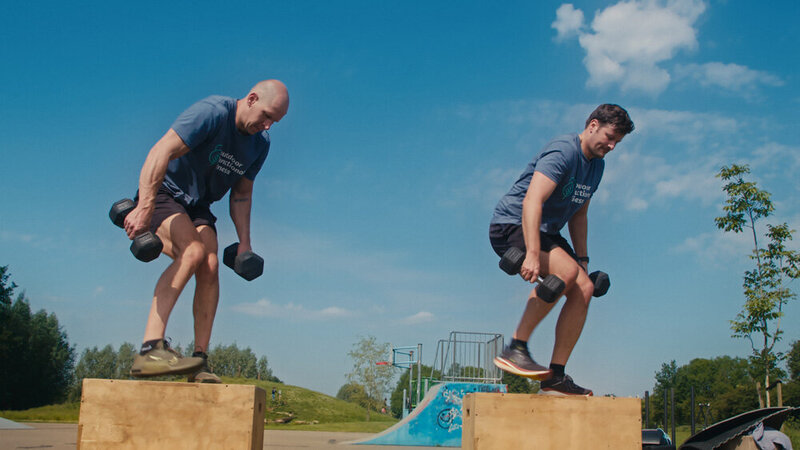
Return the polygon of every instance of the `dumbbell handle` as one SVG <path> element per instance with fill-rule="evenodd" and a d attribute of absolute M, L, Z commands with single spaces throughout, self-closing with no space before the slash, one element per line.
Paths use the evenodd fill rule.
<path fill-rule="evenodd" d="M 537 295 L 543 300 L 548 303 L 555 302 L 562 294 L 565 287 L 565 282 L 555 275 L 551 274 L 543 278 L 537 275 L 537 280 L 539 284 L 537 288 Z M 525 258 L 525 252 L 518 248 L 514 247 L 510 247 L 504 254 L 499 263 L 499 267 L 504 271 L 510 275 L 515 275 L 519 273 Z"/>
<path fill-rule="evenodd" d="M 160 254 L 163 248 L 163 244 L 159 237 L 150 231 L 146 230 L 134 236 L 130 249 L 136 258 L 144 262 L 148 262 L 157 258 Z M 135 207 L 133 201 L 129 199 L 123 199 L 114 203 L 109 213 L 109 217 L 113 223 L 119 227 L 124 229 L 124 221 L 127 216 Z"/>

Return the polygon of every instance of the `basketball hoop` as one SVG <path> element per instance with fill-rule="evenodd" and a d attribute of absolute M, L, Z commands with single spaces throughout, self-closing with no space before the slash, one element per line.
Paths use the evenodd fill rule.
<path fill-rule="evenodd" d="M 387 361 L 380 361 L 375 363 L 377 364 L 375 365 L 389 365 L 389 362 Z"/>

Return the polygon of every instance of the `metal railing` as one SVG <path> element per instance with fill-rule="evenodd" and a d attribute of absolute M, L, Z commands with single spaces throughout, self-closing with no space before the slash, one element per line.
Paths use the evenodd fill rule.
<path fill-rule="evenodd" d="M 502 372 L 493 363 L 493 359 L 503 351 L 503 334 L 493 333 L 463 332 L 453 331 L 447 340 L 438 341 L 433 368 L 435 375 L 443 381 L 490 383 L 499 383 L 502 378 Z"/>

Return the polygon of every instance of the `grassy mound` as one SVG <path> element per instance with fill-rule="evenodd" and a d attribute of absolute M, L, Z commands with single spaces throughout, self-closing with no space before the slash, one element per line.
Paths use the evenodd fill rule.
<path fill-rule="evenodd" d="M 358 405 L 334 398 L 327 395 L 300 387 L 279 383 L 240 378 L 222 377 L 225 384 L 245 384 L 259 386 L 267 392 L 266 428 L 271 429 L 290 429 L 316 431 L 333 431 L 378 433 L 398 421 L 390 416 L 370 411 L 370 422 L 366 422 L 366 410 Z M 0 416 L 13 421 L 32 422 L 57 422 L 78 423 L 80 402 L 64 404 L 51 405 L 18 411 L 0 411 Z M 275 400 L 272 399 L 272 388 L 276 389 Z"/>

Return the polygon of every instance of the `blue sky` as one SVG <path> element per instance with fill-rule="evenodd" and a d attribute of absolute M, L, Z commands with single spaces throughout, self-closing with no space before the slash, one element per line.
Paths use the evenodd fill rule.
<path fill-rule="evenodd" d="M 713 225 L 724 198 L 715 173 L 724 164 L 748 163 L 761 187 L 772 192 L 777 209 L 772 221 L 800 229 L 800 149 L 795 138 L 800 100 L 797 81 L 798 3 L 778 0 L 767 7 L 740 1 L 635 1 L 623 2 L 421 2 L 249 2 L 83 3 L 25 2 L 6 7 L 0 25 L 0 141 L 3 206 L 0 216 L 0 259 L 35 308 L 55 312 L 76 348 L 140 342 L 155 280 L 167 264 L 167 257 L 145 265 L 131 257 L 124 233 L 109 222 L 106 211 L 114 200 L 134 195 L 144 155 L 183 109 L 211 93 L 241 98 L 258 79 L 277 78 L 287 83 L 292 99 L 289 114 L 272 129 L 272 151 L 255 183 L 252 241 L 266 261 L 264 275 L 249 284 L 224 267 L 221 271 L 221 301 L 211 343 L 240 345 L 267 357 L 276 375 L 287 382 L 334 395 L 352 366 L 346 354 L 362 335 L 398 346 L 423 344 L 423 362 L 432 364 L 435 343 L 453 331 L 513 333 L 530 286 L 501 272 L 486 236 L 492 208 L 543 144 L 556 135 L 578 131 L 597 103 L 619 103 L 628 109 L 637 127 L 607 158 L 606 174 L 589 212 L 590 268 L 610 273 L 612 290 L 592 305 L 586 326 L 566 371 L 598 394 L 643 395 L 663 362 L 687 363 L 695 357 L 748 356 L 749 342 L 730 338 L 729 322 L 742 307 L 741 274 L 750 267 L 748 238 L 723 234 Z M 191 339 L 191 283 L 172 314 L 167 334 L 185 346 Z M 538 361 L 550 360 L 555 313 L 534 332 L 531 345 Z M 787 306 L 781 350 L 800 337 L 800 303 Z M 215 204 L 221 248 L 236 239 L 225 201 Z"/>

